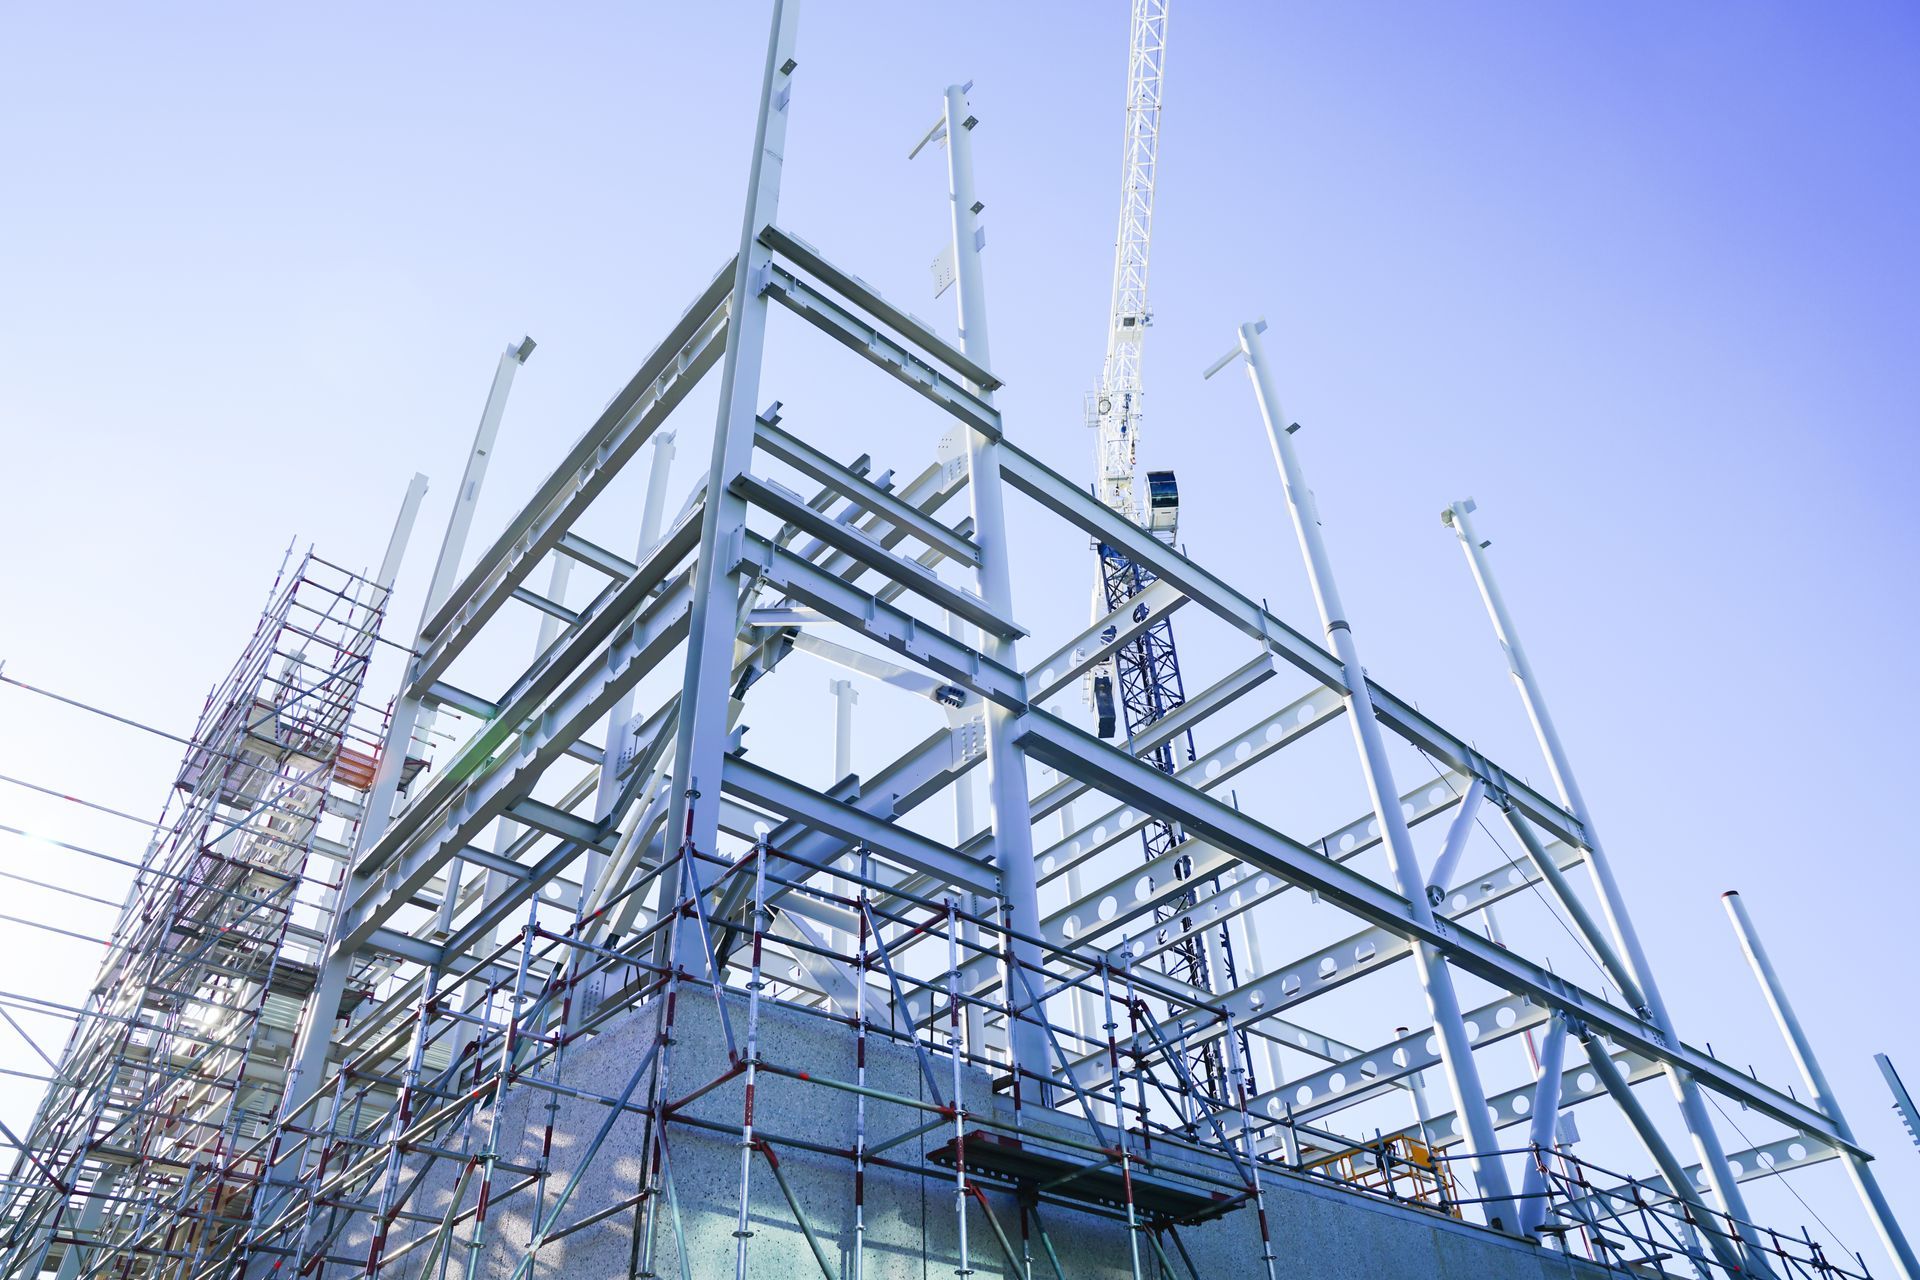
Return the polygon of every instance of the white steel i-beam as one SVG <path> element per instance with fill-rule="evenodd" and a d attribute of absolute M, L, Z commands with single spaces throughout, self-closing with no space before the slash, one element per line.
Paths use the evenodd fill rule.
<path fill-rule="evenodd" d="M 1037 939 L 1041 934 L 1025 753 L 1018 740 L 1014 711 L 989 699 L 985 703 L 989 808 L 994 836 L 995 861 L 1017 939 L 1012 946 L 1013 962 L 1028 973 L 1026 982 L 1007 974 L 1010 1020 L 1010 1045 L 1015 1071 L 1044 1082 L 1052 1075 L 1043 1015 L 1032 1010 L 1033 994 L 1045 988 Z M 964 353 L 978 368 L 991 367 L 982 258 L 984 239 L 978 216 L 983 207 L 975 195 L 971 140 L 975 120 L 968 111 L 965 88 L 955 85 L 946 89 L 944 106 L 958 312 Z M 1011 616 L 1010 548 L 1007 542 L 999 443 L 970 425 L 966 430 L 974 537 L 980 551 L 978 586 L 987 607 L 1002 619 Z M 1019 671 L 1013 640 L 983 626 L 979 635 L 986 658 Z M 990 405 L 992 388 L 974 383 L 969 389 Z"/>
<path fill-rule="evenodd" d="M 1487 545 L 1473 529 L 1471 515 L 1477 505 L 1470 499 L 1452 504 L 1441 516 L 1461 543 L 1510 668 L 1514 683 L 1532 722 L 1562 802 L 1583 828 L 1589 873 L 1610 930 L 1647 1006 L 1642 1013 L 1671 1045 L 1680 1042 L 1639 939 L 1564 748 L 1485 554 Z M 1743 1224 L 1752 1220 L 1698 1086 L 1687 1072 L 1668 1063 L 1668 1075 L 1713 1195 L 1728 1215 Z M 1768 1275 L 1768 1267 L 1746 1240 L 1755 1271 Z"/>
<path fill-rule="evenodd" d="M 1738 891 L 1727 891 L 1722 898 L 1744 952 L 1816 1105 L 1822 1109 L 1848 1144 L 1854 1144 L 1854 1136 L 1759 937 Z M 1920 1280 L 1920 1267 L 1867 1161 L 1850 1149 L 1841 1148 L 1841 1158 L 1886 1250 L 1903 1280 Z"/>
<path fill-rule="evenodd" d="M 673 789 L 667 848 L 688 840 L 699 858 L 715 857 L 742 578 L 731 545 L 746 526 L 747 502 L 733 484 L 749 467 L 754 446 L 756 410 L 768 327 L 768 301 L 760 280 L 773 255 L 758 233 L 776 220 L 787 133 L 799 0 L 775 0 L 766 54 L 739 248 L 734 264 L 716 424 L 702 515 L 695 586 L 675 744 Z M 676 964 L 697 974 L 707 969 L 705 945 L 700 929 L 675 930 Z"/>
<path fill-rule="evenodd" d="M 1325 634 L 1342 666 L 1347 712 L 1392 872 L 1416 924 L 1431 931 L 1437 925 L 1405 819 L 1358 650 L 1339 595 L 1312 494 L 1307 487 L 1260 338 L 1264 321 L 1239 326 L 1239 352 L 1244 356 L 1296 530 Z M 1449 966 L 1442 953 L 1421 940 L 1414 945 L 1414 957 L 1439 1039 L 1441 1062 L 1471 1146 L 1471 1165 L 1490 1225 L 1511 1230 L 1516 1223 L 1510 1182 L 1503 1165 Z"/>

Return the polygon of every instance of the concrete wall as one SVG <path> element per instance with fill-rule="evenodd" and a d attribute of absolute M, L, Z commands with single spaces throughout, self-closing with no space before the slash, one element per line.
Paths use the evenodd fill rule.
<path fill-rule="evenodd" d="M 1278 1170 L 1264 1178 L 1279 1275 L 1295 1280 L 1353 1280 L 1405 1276 L 1516 1280 L 1599 1271 L 1553 1252 L 1427 1212 L 1385 1204 Z M 775 1143 L 782 1170 L 822 1243 L 836 1277 L 853 1277 L 853 1168 L 851 1160 L 777 1145 L 783 1136 L 851 1150 L 856 1098 L 846 1091 L 762 1072 L 757 1092 L 756 1126 Z M 677 1123 L 669 1129 L 669 1149 L 686 1259 L 668 1219 L 656 1231 L 653 1272 L 667 1278 L 734 1277 L 741 1147 L 738 1138 Z M 866 1280 L 915 1280 L 955 1274 L 959 1257 L 954 1181 L 870 1167 L 866 1196 Z M 518 1086 L 501 1106 L 501 1154 L 517 1164 L 536 1165 L 552 1119 L 551 1169 L 543 1201 L 549 1211 L 609 1108 Z M 754 1154 L 750 1170 L 748 1272 L 755 1277 L 818 1277 L 820 1268 L 764 1156 Z M 760 1044 L 764 1062 L 852 1081 L 855 1042 L 849 1029 L 769 1004 L 761 1011 Z M 635 1215 L 629 1210 L 543 1246 L 523 1276 L 629 1280 Z M 653 1040 L 657 1013 L 650 1007 L 624 1015 L 594 1039 L 568 1049 L 563 1081 L 600 1094 L 619 1095 Z M 1045 1223 L 1070 1280 L 1120 1280 L 1133 1274 L 1123 1222 L 1046 1206 Z M 633 1194 L 644 1179 L 641 1118 L 620 1117 L 559 1218 L 564 1225 Z M 727 1058 L 713 999 L 703 988 L 682 992 L 667 1094 L 677 1099 L 724 1073 Z M 1250 1205 L 1179 1233 L 1201 1277 L 1261 1277 L 1259 1224 Z M 476 1274 L 504 1280 L 521 1264 L 541 1202 L 531 1190 L 500 1200 L 501 1176 Z M 925 1081 L 911 1048 L 872 1038 L 869 1042 L 868 1085 L 889 1093 L 926 1098 Z M 967 1209 L 970 1266 L 979 1277 L 1016 1275 L 976 1203 Z M 684 1113 L 738 1128 L 744 1088 L 737 1078 L 695 1101 Z M 868 1100 L 867 1131 L 870 1145 L 929 1119 L 911 1107 Z M 418 1212 L 443 1213 L 458 1169 L 442 1159 L 408 1207 Z M 887 1153 L 915 1165 L 952 1138 L 948 1124 Z M 1029 1132 L 1088 1136 L 1083 1122 L 1028 1108 Z M 965 1072 L 968 1109 L 1006 1111 L 979 1072 Z M 989 1192 L 994 1215 L 1019 1249 L 1019 1214 L 1010 1195 Z M 361 1218 L 342 1235 L 335 1252 L 364 1257 L 367 1223 Z M 382 1275 L 418 1277 L 424 1249 L 386 1267 Z M 389 1253 L 425 1228 L 401 1224 L 390 1234 Z M 936 1056 L 931 1061 L 943 1093 L 950 1087 L 951 1063 Z M 1054 1275 L 1037 1238 L 1033 1241 L 1035 1277 Z M 729 1001 L 735 1035 L 744 1037 L 744 1006 Z M 463 1275 L 467 1249 L 457 1245 L 447 1275 Z M 1154 1256 L 1144 1253 L 1141 1274 L 1156 1276 Z M 323 1275 L 343 1278 L 353 1270 L 336 1264 Z"/>

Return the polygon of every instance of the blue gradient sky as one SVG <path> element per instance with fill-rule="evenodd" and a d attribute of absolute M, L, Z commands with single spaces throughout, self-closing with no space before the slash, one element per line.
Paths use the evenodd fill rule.
<path fill-rule="evenodd" d="M 1782 1084 L 1793 1077 L 1720 914 L 1719 890 L 1743 888 L 1896 1204 L 1920 1205 L 1920 1159 L 1892 1121 L 1870 1054 L 1886 1049 L 1920 1082 L 1911 982 L 1914 657 L 1920 257 L 1912 231 L 1920 168 L 1920 13 L 1905 5 L 1183 5 L 1173 15 L 1153 285 L 1146 465 L 1179 464 L 1192 551 L 1302 624 L 1312 611 L 1244 380 L 1198 380 L 1242 320 L 1263 314 L 1369 668 L 1503 760 L 1545 778 L 1440 507 L 1470 493 L 1683 1031 Z M 12 674 L 181 730 L 238 648 L 289 537 L 356 564 L 374 561 L 408 474 L 435 477 L 422 528 L 437 531 L 496 352 L 525 331 L 542 344 L 522 378 L 477 527 L 494 529 L 732 249 L 763 39 L 761 7 L 206 6 L 12 7 L 0 43 L 0 476 L 0 652 Z M 973 78 L 1001 407 L 1033 450 L 1075 476 L 1088 466 L 1080 407 L 1103 348 L 1124 68 L 1124 5 L 818 5 L 804 13 L 783 221 L 917 311 L 950 325 L 924 274 L 944 235 L 938 165 L 904 162 L 950 81 Z M 0 769 L 144 813 L 158 804 L 175 752 L 0 690 Z M 131 854 L 138 832 L 0 787 L 0 820 Z M 79 992 L 94 953 L 0 924 L 0 950 Z M 1829 1165 L 1794 1182 L 1846 1245 L 1874 1248 L 1840 1173 Z M 1084 597 L 1024 580 L 1023 609 L 1070 625 Z M 1750 1193 L 1762 1217 L 1798 1225 L 1808 1214 L 1782 1190 Z M 402 583 L 410 623 L 429 556 L 418 552 Z M 0 869 L 39 856 L 0 835 Z M 859 420 L 848 440 L 885 439 L 886 422 Z M 33 899 L 29 914 L 99 910 Z M 819 380 L 801 364 L 771 394 Z"/>

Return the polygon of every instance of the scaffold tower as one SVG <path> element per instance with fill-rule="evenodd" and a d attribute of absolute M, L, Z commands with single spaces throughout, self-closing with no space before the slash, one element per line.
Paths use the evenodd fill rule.
<path fill-rule="evenodd" d="M 131 887 L 95 983 L 9 1177 L 4 1263 L 7 1275 L 87 1274 L 112 1257 L 114 1275 L 186 1274 L 208 1258 L 224 1257 L 247 1222 L 264 1163 L 257 1149 L 276 1121 L 295 1019 L 312 986 L 323 939 L 317 849 L 343 851 L 355 825 L 380 738 L 359 700 L 385 603 L 385 588 L 309 553 L 286 571 L 238 662 L 207 699 L 158 827 Z"/>

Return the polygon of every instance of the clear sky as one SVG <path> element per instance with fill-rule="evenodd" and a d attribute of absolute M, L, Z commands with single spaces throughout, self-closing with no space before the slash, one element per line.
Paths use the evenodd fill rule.
<path fill-rule="evenodd" d="M 1920 1206 L 1920 1158 L 1895 1124 L 1870 1055 L 1888 1050 L 1920 1085 L 1912 984 L 1915 569 L 1920 256 L 1912 230 L 1920 173 L 1920 14 L 1903 4 L 1275 5 L 1177 2 L 1170 36 L 1143 464 L 1179 466 L 1190 550 L 1303 625 L 1312 611 L 1245 379 L 1198 379 L 1241 321 L 1263 315 L 1369 669 L 1517 769 L 1545 777 L 1457 548 L 1436 517 L 1448 500 L 1476 495 L 1482 524 L 1683 1032 L 1782 1085 L 1794 1078 L 1721 914 L 1718 891 L 1742 888 L 1895 1204 Z M 764 34 L 762 6 L 212 5 L 9 8 L 0 40 L 0 651 L 8 673 L 180 731 L 238 650 L 289 539 L 355 565 L 375 562 L 408 475 L 434 477 L 398 614 L 409 623 L 494 359 L 507 341 L 534 334 L 477 528 L 494 530 L 733 248 Z M 937 163 L 904 161 L 950 81 L 973 79 L 1001 404 L 1020 439 L 1070 475 L 1089 466 L 1080 399 L 1098 374 L 1111 258 L 1126 37 L 1124 4 L 902 6 L 814 3 L 803 13 L 783 221 L 919 313 L 952 324 L 925 273 L 945 234 Z M 177 750 L 0 688 L 0 771 L 143 814 L 158 808 Z M 81 993 L 97 952 L 85 944 L 0 922 L 11 986 Z M 0 783 L 0 822 L 134 857 L 137 829 Z M 118 899 L 121 876 L 0 835 L 0 868 Z M 1841 1241 L 1880 1259 L 1836 1167 L 1793 1179 Z M 99 926 L 110 911 L 4 880 L 4 913 Z M 1085 601 L 1080 580 L 1023 579 L 1022 607 L 1070 622 Z M 909 474 L 926 456 L 864 417 L 834 427 Z M 1809 1214 L 1777 1187 L 1750 1192 L 1760 1216 L 1795 1225 Z M 831 385 L 796 363 L 769 398 Z M 0 1066 L 26 1068 L 32 1056 L 0 1027 Z M 0 1117 L 17 1126 L 32 1100 L 0 1091 Z"/>

